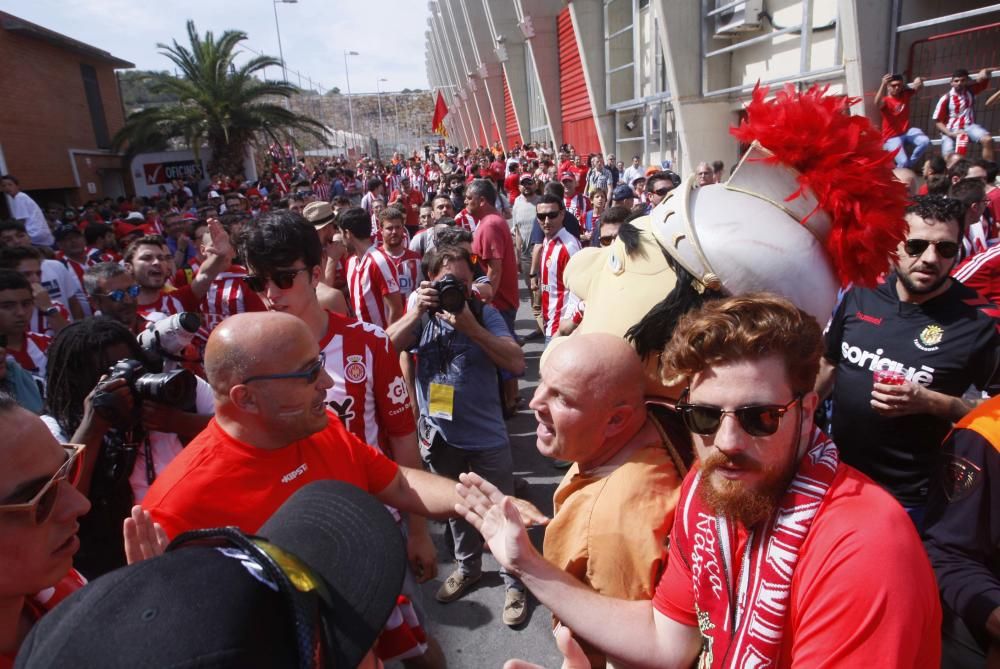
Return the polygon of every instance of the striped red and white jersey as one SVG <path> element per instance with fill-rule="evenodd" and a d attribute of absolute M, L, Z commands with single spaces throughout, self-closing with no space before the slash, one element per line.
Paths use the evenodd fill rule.
<path fill-rule="evenodd" d="M 202 325 L 197 336 L 202 346 L 211 332 L 225 318 L 238 313 L 266 311 L 266 306 L 260 297 L 249 288 L 244 279 L 248 271 L 239 265 L 233 265 L 225 271 L 219 274 L 209 287 L 208 291 L 199 304 L 197 310 L 202 320 Z"/>
<path fill-rule="evenodd" d="M 95 262 L 80 263 L 67 257 L 60 251 L 55 253 L 55 258 L 71 269 L 74 273 L 82 286 L 84 283 L 84 275 L 86 268 L 95 264 Z"/>
<path fill-rule="evenodd" d="M 324 202 L 329 202 L 330 198 L 331 187 L 331 183 L 326 183 L 320 180 L 316 180 L 312 186 L 315 194 L 318 200 Z"/>
<path fill-rule="evenodd" d="M 973 106 L 976 94 L 986 89 L 990 81 L 987 77 L 984 81 L 970 82 L 961 93 L 951 89 L 938 100 L 933 113 L 933 119 L 938 122 L 945 123 L 950 131 L 956 131 L 961 130 L 975 123 Z"/>
<path fill-rule="evenodd" d="M 328 328 L 318 345 L 325 354 L 325 367 L 334 382 L 327 392 L 328 407 L 340 417 L 346 429 L 368 444 L 384 449 L 387 438 L 408 435 L 416 429 L 409 395 L 400 370 L 399 358 L 382 328 L 328 311 Z"/>
<path fill-rule="evenodd" d="M 56 333 L 50 327 L 48 319 L 41 310 L 36 308 L 30 318 L 27 330 L 30 332 L 35 332 L 43 334 L 50 337 L 54 337 Z M 66 307 L 60 302 L 56 301 L 52 301 L 52 306 L 57 307 L 61 316 L 68 322 L 72 321 L 71 315 Z"/>
<path fill-rule="evenodd" d="M 576 217 L 578 221 L 582 221 L 587 213 L 591 208 L 590 199 L 579 193 L 570 198 L 568 197 L 564 198 L 565 209 Z"/>
<path fill-rule="evenodd" d="M 14 359 L 22 368 L 43 383 L 45 382 L 47 363 L 47 351 L 53 339 L 45 334 L 29 331 L 24 334 L 23 347 L 19 350 L 15 350 L 8 346 L 6 350 L 8 355 Z"/>
<path fill-rule="evenodd" d="M 181 298 L 181 290 L 170 292 L 161 292 L 157 300 L 151 303 L 143 305 L 137 305 L 137 313 L 142 317 L 147 320 L 151 314 L 158 313 L 168 316 L 191 310 L 186 308 L 184 303 Z M 186 295 L 190 295 L 190 291 L 186 291 Z"/>
<path fill-rule="evenodd" d="M 351 256 L 348 265 L 348 288 L 355 315 L 359 320 L 385 328 L 388 324 L 384 301 L 385 295 L 398 294 L 400 290 L 397 271 L 392 261 L 384 251 L 373 245 L 361 257 Z"/>
<path fill-rule="evenodd" d="M 383 248 L 393 263 L 397 272 L 399 288 L 405 309 L 406 302 L 409 296 L 419 285 L 423 278 L 421 263 L 421 254 L 404 247 L 403 252 L 397 256 L 392 255 L 387 249 Z"/>
<path fill-rule="evenodd" d="M 456 225 L 469 231 L 470 232 L 475 232 L 477 224 L 471 214 L 464 208 L 456 214 L 455 219 Z"/>
<path fill-rule="evenodd" d="M 418 168 L 408 167 L 403 170 L 402 175 L 403 176 L 409 179 L 411 188 L 422 194 L 426 193 L 425 177 L 424 170 Z"/>
<path fill-rule="evenodd" d="M 86 251 L 89 266 L 93 264 L 107 262 L 121 262 L 121 256 L 116 253 L 106 251 L 102 251 L 96 248 L 88 247 Z"/>
<path fill-rule="evenodd" d="M 563 227 L 554 237 L 545 240 L 542 250 L 540 279 L 541 303 L 545 335 L 551 337 L 558 333 L 561 318 L 568 299 L 569 291 L 564 282 L 563 274 L 570 257 L 581 249 L 580 242 Z"/>

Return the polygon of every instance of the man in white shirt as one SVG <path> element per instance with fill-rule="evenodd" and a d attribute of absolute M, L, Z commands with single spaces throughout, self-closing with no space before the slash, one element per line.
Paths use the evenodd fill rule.
<path fill-rule="evenodd" d="M 34 245 L 39 246 L 52 247 L 54 243 L 52 232 L 41 209 L 34 200 L 20 190 L 18 180 L 12 175 L 8 174 L 0 177 L 0 186 L 8 198 L 8 206 L 12 217 L 23 224 Z"/>

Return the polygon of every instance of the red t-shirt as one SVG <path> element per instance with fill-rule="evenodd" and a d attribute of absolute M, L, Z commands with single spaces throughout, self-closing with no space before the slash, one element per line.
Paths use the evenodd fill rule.
<path fill-rule="evenodd" d="M 936 580 L 915 528 L 902 507 L 870 479 L 849 466 L 841 465 L 801 548 L 792 578 L 788 614 L 778 666 L 811 668 L 880 666 L 905 668 L 938 666 L 941 652 L 941 614 Z M 691 571 L 678 553 L 677 542 L 671 540 L 667 567 L 654 594 L 653 605 L 658 612 L 682 624 L 697 628 Z M 737 553 L 746 543 L 746 532 L 741 528 Z M 742 560 L 734 558 L 730 562 L 737 570 Z M 733 582 L 738 582 L 739 573 L 732 575 Z"/>
<path fill-rule="evenodd" d="M 966 286 L 975 290 L 985 299 L 995 304 L 1000 300 L 1000 246 L 993 246 L 984 251 L 971 256 L 965 260 L 952 271 L 952 277 Z"/>
<path fill-rule="evenodd" d="M 909 102 L 914 93 L 912 89 L 904 88 L 899 97 L 885 96 L 880 109 L 882 118 L 882 141 L 885 142 L 891 138 L 906 134 L 909 128 Z"/>
<path fill-rule="evenodd" d="M 406 194 L 398 190 L 392 192 L 389 201 L 390 204 L 401 200 L 405 206 L 405 220 L 404 224 L 409 227 L 415 228 L 419 226 L 419 208 L 424 199 L 421 193 L 415 188 L 411 188 Z"/>
<path fill-rule="evenodd" d="M 519 184 L 523 174 L 517 173 L 509 173 L 504 180 L 504 188 L 507 192 L 510 204 L 513 205 L 519 193 Z"/>
<path fill-rule="evenodd" d="M 504 218 L 496 213 L 495 209 L 489 208 L 484 216 L 478 221 L 473 240 L 473 253 L 479 256 L 484 261 L 501 259 L 501 276 L 500 285 L 493 299 L 493 306 L 500 310 L 517 309 L 519 300 L 518 287 L 518 270 L 512 235 L 508 224 Z"/>
<path fill-rule="evenodd" d="M 76 591 L 84 587 L 87 583 L 87 579 L 72 567 L 67 574 L 55 585 L 44 590 L 31 597 L 24 599 L 24 611 L 33 624 L 37 622 L 47 613 Z M 16 655 L 0 654 L 0 669 L 13 669 Z"/>
<path fill-rule="evenodd" d="M 214 419 L 170 464 L 154 481 L 142 503 L 171 538 L 191 529 L 236 525 L 246 532 L 256 532 L 287 498 L 304 485 L 316 480 L 338 480 L 347 482 L 375 495 L 382 490 L 396 477 L 398 466 L 375 449 L 359 440 L 345 429 L 335 414 L 328 411 L 328 426 L 320 432 L 276 450 L 259 449 L 237 440 L 224 431 Z"/>

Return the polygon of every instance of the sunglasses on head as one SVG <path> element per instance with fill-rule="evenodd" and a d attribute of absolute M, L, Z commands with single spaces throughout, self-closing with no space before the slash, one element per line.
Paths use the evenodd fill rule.
<path fill-rule="evenodd" d="M 797 395 L 785 405 L 765 405 L 747 406 L 732 410 L 725 410 L 715 407 L 687 403 L 683 400 L 689 395 L 686 390 L 676 408 L 687 428 L 693 433 L 705 436 L 714 435 L 718 430 L 725 414 L 733 414 L 744 431 L 751 436 L 760 437 L 773 435 L 778 430 L 782 416 L 803 396 Z"/>
<path fill-rule="evenodd" d="M 82 461 L 79 457 L 85 449 L 85 445 L 79 444 L 61 444 L 66 456 L 66 460 L 49 480 L 33 495 L 29 501 L 22 503 L 0 504 L 0 513 L 20 513 L 27 514 L 32 520 L 35 525 L 41 525 L 49 518 L 55 506 L 59 490 L 59 483 L 66 481 L 75 486 L 82 466 Z"/>
<path fill-rule="evenodd" d="M 139 284 L 134 284 L 126 289 L 120 289 L 101 294 L 97 296 L 108 298 L 114 302 L 121 302 L 125 300 L 126 296 L 134 298 L 138 297 L 141 290 Z"/>
<path fill-rule="evenodd" d="M 243 278 L 252 291 L 259 293 L 265 292 L 269 279 L 278 289 L 285 290 L 291 288 L 294 283 L 296 276 L 301 272 L 307 272 L 309 268 L 298 268 L 300 269 L 277 270 L 268 275 L 247 275 Z"/>
<path fill-rule="evenodd" d="M 551 212 L 539 212 L 536 214 L 538 219 L 542 221 L 556 218 L 561 212 L 558 210 Z"/>
<path fill-rule="evenodd" d="M 264 375 L 258 375 L 245 378 L 241 383 L 245 385 L 255 381 L 268 380 L 297 379 L 301 379 L 305 380 L 307 384 L 315 384 L 320 376 L 325 364 L 325 353 L 321 352 L 317 360 L 303 371 L 287 373 Z"/>
<path fill-rule="evenodd" d="M 937 254 L 945 258 L 952 258 L 956 256 L 960 247 L 957 242 L 949 241 L 933 241 L 921 239 L 907 239 L 904 243 L 904 250 L 906 254 L 912 257 L 921 256 L 932 243 L 935 247 Z"/>

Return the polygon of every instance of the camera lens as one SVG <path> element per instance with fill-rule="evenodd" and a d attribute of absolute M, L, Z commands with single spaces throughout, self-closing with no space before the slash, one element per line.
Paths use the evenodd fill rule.
<path fill-rule="evenodd" d="M 169 372 L 157 374 L 147 374 L 136 379 L 135 386 L 138 396 L 143 399 L 159 402 L 177 408 L 188 408 L 193 406 L 195 399 L 197 383 L 194 376 L 187 370 L 180 369 Z"/>

